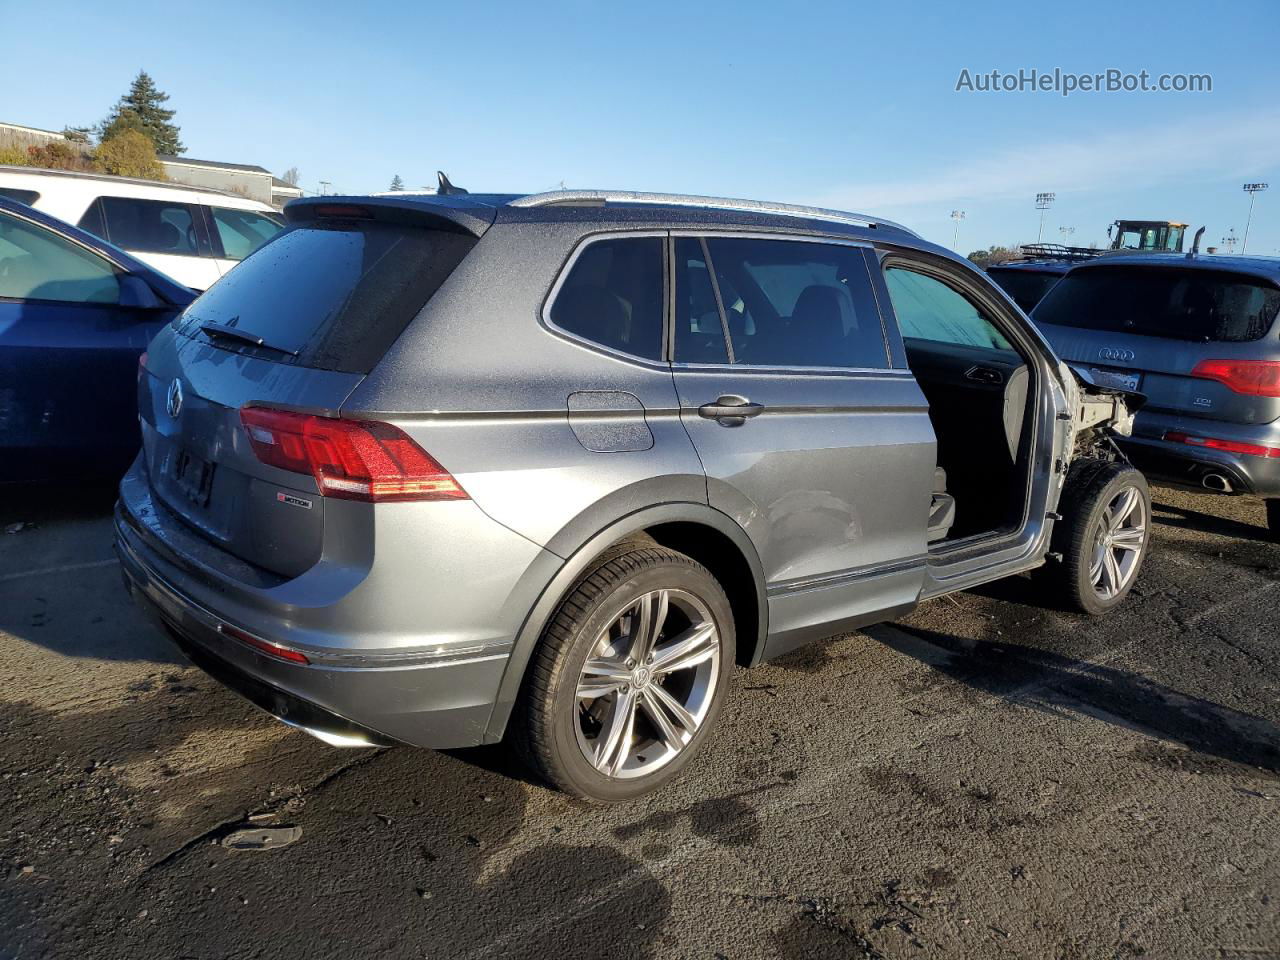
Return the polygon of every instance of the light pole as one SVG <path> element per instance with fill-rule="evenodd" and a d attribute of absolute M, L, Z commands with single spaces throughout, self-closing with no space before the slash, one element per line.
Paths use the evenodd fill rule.
<path fill-rule="evenodd" d="M 1045 212 L 1051 207 L 1056 197 L 1056 193 L 1052 192 L 1036 193 L 1035 207 L 1040 211 L 1040 223 L 1037 243 L 1042 241 Z"/>
<path fill-rule="evenodd" d="M 955 226 L 953 234 L 953 250 L 958 253 L 958 232 L 960 227 L 960 223 L 966 216 L 966 212 L 962 210 L 952 210 L 949 217 L 955 222 Z"/>
<path fill-rule="evenodd" d="M 1245 183 L 1242 189 L 1250 195 L 1250 201 L 1248 217 L 1241 246 L 1242 255 L 1246 252 L 1253 207 L 1257 193 L 1268 189 L 1268 183 Z"/>
<path fill-rule="evenodd" d="M 1058 231 L 1062 234 L 1064 241 L 1064 246 L 1070 246 L 1070 239 L 1076 229 L 1074 226 L 1060 226 Z"/>
<path fill-rule="evenodd" d="M 320 189 L 320 195 L 324 196 L 328 194 L 328 189 L 331 185 L 330 181 L 319 180 Z"/>

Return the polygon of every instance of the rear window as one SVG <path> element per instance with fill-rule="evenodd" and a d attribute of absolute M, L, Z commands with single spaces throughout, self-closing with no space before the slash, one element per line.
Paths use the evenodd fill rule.
<path fill-rule="evenodd" d="M 1069 274 L 1035 307 L 1034 318 L 1039 323 L 1203 342 L 1243 342 L 1261 339 L 1270 329 L 1280 307 L 1280 290 L 1231 272 L 1137 267 L 1127 268 L 1112 267 L 1080 270 Z"/>
<path fill-rule="evenodd" d="M 263 350 L 261 356 L 320 369 L 367 374 L 475 244 L 475 238 L 466 234 L 375 223 L 336 221 L 332 225 L 289 228 L 253 253 L 189 306 L 182 316 L 180 333 L 204 337 L 199 325 L 210 322 L 238 328 L 281 350 L 297 351 L 297 358 L 275 350 Z M 219 336 L 214 342 L 227 349 L 254 353 L 258 348 Z"/>
<path fill-rule="evenodd" d="M 994 268 L 988 271 L 989 275 L 1015 302 L 1025 312 L 1029 313 L 1057 283 L 1063 274 L 1048 273 L 1025 270 L 1002 270 Z"/>

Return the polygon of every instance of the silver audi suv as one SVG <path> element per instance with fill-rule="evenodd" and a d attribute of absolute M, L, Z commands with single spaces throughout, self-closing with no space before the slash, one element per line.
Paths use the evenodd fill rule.
<path fill-rule="evenodd" d="M 1032 318 L 1061 355 L 1088 368 L 1095 379 L 1144 394 L 1148 400 L 1123 448 L 1136 465 L 1160 481 L 1226 494 L 1250 494 L 1265 498 L 1271 538 L 1280 540 L 1280 329 L 1280 258 L 1247 256 L 1203 256 L 1194 253 L 1107 255 L 1073 268 L 1035 307 Z"/>
<path fill-rule="evenodd" d="M 678 774 L 700 748 L 723 705 L 731 670 L 777 657 L 810 640 L 901 615 L 924 600 L 1039 567 L 1064 599 L 1095 615 L 1120 603 L 1137 578 L 1149 540 L 1150 502 L 1144 478 L 1118 455 L 1111 436 L 1128 432 L 1139 397 L 1074 375 L 1005 295 L 975 267 L 896 224 L 842 212 L 748 201 L 599 191 L 519 195 L 461 194 L 318 199 L 290 204 L 287 228 L 199 298 L 151 343 L 137 376 L 143 451 L 121 484 L 115 531 L 128 587 L 196 663 L 267 711 L 335 745 L 468 746 L 509 739 L 548 782 L 581 797 L 612 802 L 643 794 Z"/>

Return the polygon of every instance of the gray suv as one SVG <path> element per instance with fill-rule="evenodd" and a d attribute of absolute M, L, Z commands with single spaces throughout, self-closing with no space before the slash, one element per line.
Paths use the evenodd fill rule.
<path fill-rule="evenodd" d="M 1147 404 L 1136 419 L 1133 435 L 1122 443 L 1125 453 L 1146 473 L 1167 482 L 1225 494 L 1252 494 L 1265 498 L 1271 537 L 1280 539 L 1280 328 L 1280 259 L 1262 257 L 1134 254 L 1106 256 L 1072 269 L 1035 308 L 1031 317 L 1061 355 L 1090 369 L 1092 378 L 1146 395 Z"/>
<path fill-rule="evenodd" d="M 608 801 L 641 795 L 678 774 L 705 740 L 723 704 L 731 668 L 777 657 L 809 640 L 904 614 L 921 601 L 1042 566 L 1065 598 L 1092 614 L 1115 607 L 1134 584 L 1148 544 L 1150 500 L 1143 476 L 1116 457 L 1111 435 L 1129 429 L 1132 397 L 1078 380 L 1002 292 L 971 265 L 892 222 L 813 208 L 666 195 L 567 191 L 548 194 L 321 198 L 290 204 L 287 228 L 199 298 L 151 343 L 138 376 L 143 451 L 121 484 L 115 531 L 127 585 L 198 665 L 274 715 L 333 744 L 455 747 L 511 740 L 547 781 L 580 797 Z"/>

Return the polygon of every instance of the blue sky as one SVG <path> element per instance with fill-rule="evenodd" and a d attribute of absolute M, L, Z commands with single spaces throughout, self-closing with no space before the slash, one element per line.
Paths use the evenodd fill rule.
<path fill-rule="evenodd" d="M 1256 202 L 1249 252 L 1280 254 L 1280 3 L 1268 2 L 1124 4 L 788 3 L 327 3 L 277 5 L 226 0 L 216 5 L 22 3 L 6 0 L 0 5 L 9 37 L 42 37 L 59 23 L 57 44 L 8 43 L 0 119 L 40 127 L 96 123 L 142 67 L 170 94 L 189 156 L 262 165 L 278 173 L 297 165 L 307 189 L 324 180 L 349 193 L 382 190 L 398 172 L 409 186 L 431 183 L 438 167 L 472 190 L 535 191 L 565 185 L 707 193 L 837 206 L 897 219 L 950 246 L 953 208 L 965 209 L 960 250 L 1037 238 L 1036 191 L 1055 191 L 1058 202 L 1045 218 L 1045 240 L 1062 240 L 1058 227 L 1074 226 L 1073 243 L 1105 242 L 1106 224 L 1118 217 L 1176 218 L 1207 227 L 1206 244 L 1246 225 L 1245 180 L 1275 182 Z M 956 93 L 959 73 L 1056 68 L 1078 73 L 1106 70 L 1212 74 L 1212 93 Z"/>

